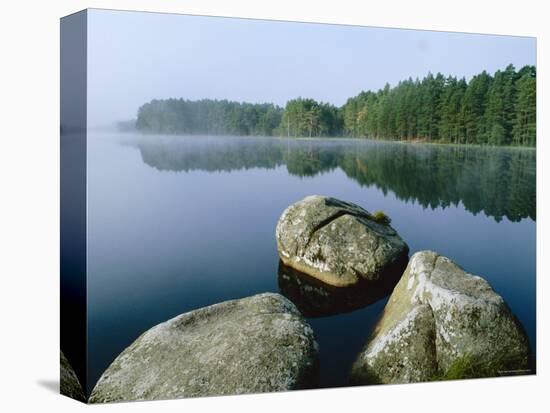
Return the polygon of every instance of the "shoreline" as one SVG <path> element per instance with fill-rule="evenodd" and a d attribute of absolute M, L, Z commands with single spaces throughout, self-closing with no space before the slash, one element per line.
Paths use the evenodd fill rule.
<path fill-rule="evenodd" d="M 472 147 L 494 149 L 498 148 L 515 149 L 523 149 L 536 150 L 536 146 L 506 145 L 487 145 L 471 143 L 461 143 L 439 142 L 420 140 L 409 140 L 403 139 L 399 140 L 381 139 L 375 139 L 363 137 L 337 136 L 296 137 L 278 136 L 247 135 L 199 134 L 169 134 L 142 132 L 137 130 L 131 131 L 99 131 L 89 130 L 87 131 L 96 134 L 114 134 L 125 135 L 129 134 L 138 135 L 141 137 L 168 137 L 172 138 L 185 137 L 211 137 L 234 138 L 264 138 L 282 140 L 307 141 L 323 140 L 336 141 L 340 140 L 353 141 L 363 141 L 415 145 L 430 145 L 445 146 L 468 147 Z"/>

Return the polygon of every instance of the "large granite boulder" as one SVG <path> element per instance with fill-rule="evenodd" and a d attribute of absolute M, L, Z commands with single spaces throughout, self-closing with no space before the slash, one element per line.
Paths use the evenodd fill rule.
<path fill-rule="evenodd" d="M 284 264 L 336 287 L 342 287 L 354 285 L 364 281 L 375 283 L 394 274 L 401 274 L 406 265 L 408 256 L 408 246 L 389 224 L 389 220 L 384 215 L 374 216 L 359 206 L 333 198 L 315 195 L 309 196 L 287 208 L 280 217 L 276 229 L 276 238 L 279 255 Z"/>
<path fill-rule="evenodd" d="M 90 402 L 94 403 L 120 401 L 162 399 L 185 397 L 280 391 L 316 387 L 318 379 L 318 347 L 312 330 L 292 303 L 279 294 L 265 293 L 242 299 L 227 301 L 183 314 L 150 329 L 120 354 L 103 374 L 91 394 Z"/>
<path fill-rule="evenodd" d="M 81 401 L 85 402 L 85 396 L 84 392 L 75 372 L 67 359 L 62 351 L 60 353 L 60 393 L 71 398 Z"/>
<path fill-rule="evenodd" d="M 430 251 L 422 251 L 413 255 L 401 279 L 395 288 L 384 311 L 367 344 L 354 363 L 351 374 L 351 382 L 358 384 L 391 383 L 405 383 L 450 378 L 484 377 L 509 374 L 527 369 L 529 346 L 525 332 L 502 298 L 490 286 L 484 279 L 467 273 L 451 260 Z"/>

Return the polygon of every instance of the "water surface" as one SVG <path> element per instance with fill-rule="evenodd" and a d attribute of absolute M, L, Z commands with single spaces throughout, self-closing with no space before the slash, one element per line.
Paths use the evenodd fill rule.
<path fill-rule="evenodd" d="M 536 217 L 535 150 L 525 149 L 489 148 L 435 145 L 416 145 L 345 139 L 320 139 L 294 140 L 258 137 L 178 137 L 90 134 L 88 149 L 88 276 L 89 380 L 90 388 L 117 355 L 145 330 L 178 314 L 218 302 L 268 291 L 278 292 L 278 260 L 274 232 L 279 215 L 289 205 L 311 194 L 328 195 L 356 203 L 371 211 L 382 210 L 391 217 L 393 225 L 414 252 L 429 248 L 449 257 L 471 273 L 482 275 L 507 302 L 524 326 L 535 349 L 535 221 Z M 348 370 L 387 301 L 386 297 L 367 307 L 342 314 L 308 318 L 317 336 L 321 351 L 321 386 L 346 386 Z"/>

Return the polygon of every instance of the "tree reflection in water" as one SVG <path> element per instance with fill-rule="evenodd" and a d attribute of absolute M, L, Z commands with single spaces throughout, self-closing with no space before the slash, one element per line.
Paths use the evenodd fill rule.
<path fill-rule="evenodd" d="M 472 214 L 483 212 L 498 222 L 505 217 L 514 222 L 525 218 L 536 219 L 536 152 L 530 149 L 395 143 L 354 139 L 302 139 L 235 137 L 208 137 L 190 136 L 182 137 L 146 136 L 140 139 L 125 143 L 139 149 L 144 163 L 161 171 L 227 171 L 254 168 L 275 168 L 285 165 L 289 174 L 302 177 L 312 176 L 339 168 L 348 176 L 363 186 L 374 186 L 386 193 L 391 190 L 401 201 L 416 202 L 425 207 L 433 208 L 462 204 Z"/>

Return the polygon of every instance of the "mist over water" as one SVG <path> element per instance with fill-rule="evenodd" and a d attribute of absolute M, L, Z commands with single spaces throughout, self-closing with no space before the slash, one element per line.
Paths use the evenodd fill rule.
<path fill-rule="evenodd" d="M 533 350 L 535 345 L 535 219 L 535 150 L 433 145 L 415 145 L 340 139 L 316 139 L 298 140 L 260 137 L 156 136 L 90 133 L 88 141 L 88 267 L 90 387 L 113 359 L 139 335 L 154 325 L 187 311 L 222 301 L 267 291 L 280 292 L 279 265 L 274 233 L 278 217 L 287 206 L 311 194 L 324 194 L 359 204 L 369 211 L 382 210 L 391 217 L 393 225 L 414 252 L 430 248 L 456 261 L 467 271 L 485 278 L 503 296 L 528 332 Z M 321 386 L 346 386 L 348 370 L 384 307 L 387 297 L 365 308 L 307 319 L 316 332 L 321 351 Z"/>

